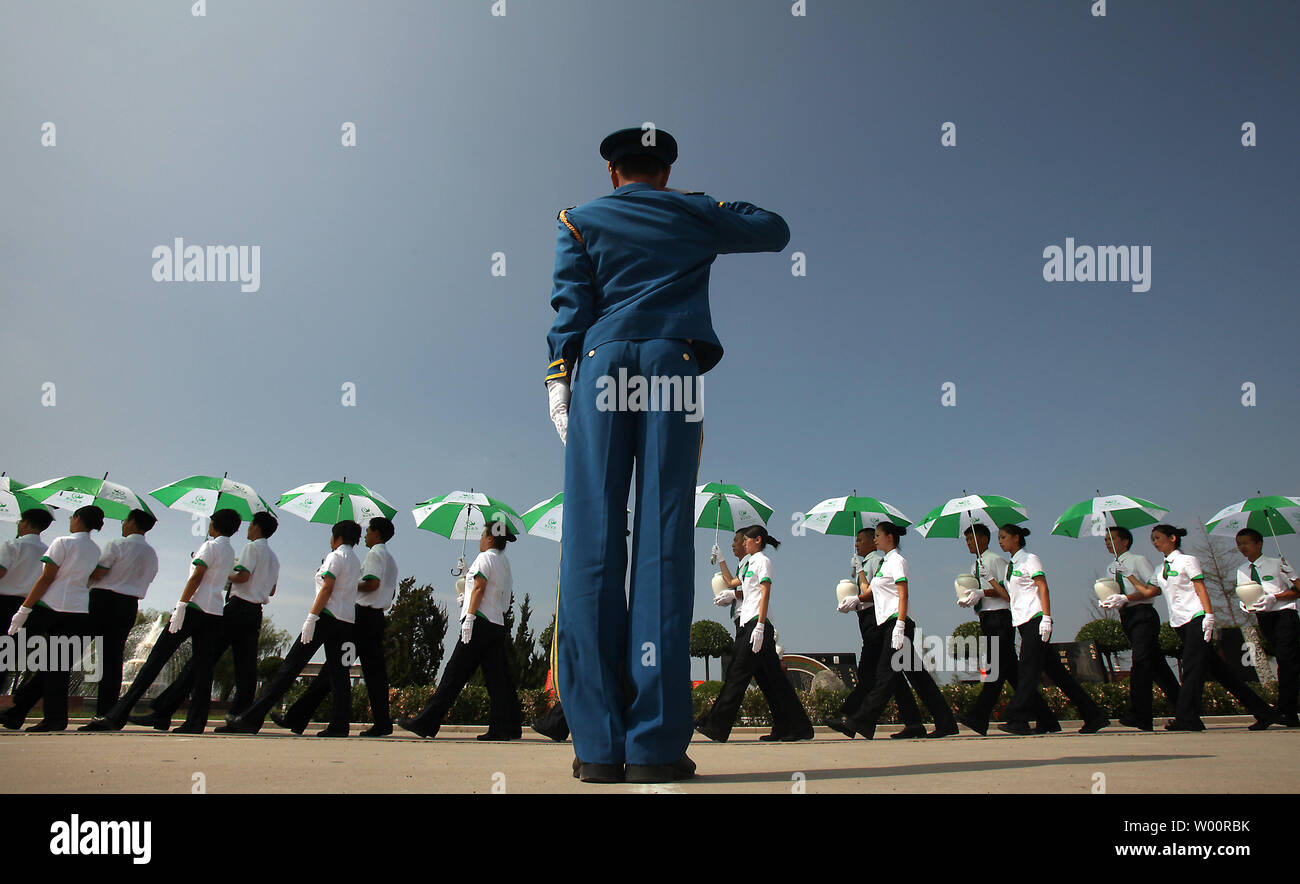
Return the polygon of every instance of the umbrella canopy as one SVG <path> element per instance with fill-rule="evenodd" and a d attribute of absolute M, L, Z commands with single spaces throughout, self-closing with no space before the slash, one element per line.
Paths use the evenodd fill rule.
<path fill-rule="evenodd" d="M 856 491 L 851 495 L 823 500 L 806 513 L 801 523 L 806 528 L 824 534 L 843 535 L 855 537 L 861 528 L 873 528 L 882 521 L 887 521 L 904 528 L 912 523 L 900 510 L 874 497 L 856 495 Z"/>
<path fill-rule="evenodd" d="M 1252 528 L 1264 536 L 1274 536 L 1297 533 L 1300 529 L 1300 497 L 1270 495 L 1244 500 L 1226 507 L 1217 513 L 1205 526 L 1209 534 L 1233 536 L 1243 528 Z"/>
<path fill-rule="evenodd" d="M 714 482 L 698 486 L 695 495 L 695 526 L 699 528 L 713 528 L 716 533 L 721 530 L 734 531 L 760 524 L 765 525 L 773 511 L 763 500 L 738 485 Z"/>
<path fill-rule="evenodd" d="M 233 509 L 239 514 L 242 521 L 249 521 L 256 512 L 272 512 L 271 505 L 257 494 L 251 486 L 222 477 L 195 475 L 149 492 L 168 508 L 209 517 L 218 509 Z"/>
<path fill-rule="evenodd" d="M 468 492 L 454 491 L 428 500 L 418 505 L 413 511 L 417 527 L 434 532 L 448 538 L 465 540 L 478 537 L 488 520 L 504 520 L 512 532 L 518 534 L 526 533 L 526 527 L 521 517 L 507 504 L 472 490 Z"/>
<path fill-rule="evenodd" d="M 364 526 L 372 518 L 383 517 L 391 520 L 397 511 L 385 498 L 360 483 L 349 483 L 345 480 L 306 484 L 283 493 L 277 504 L 285 511 L 311 522 L 330 524 L 345 520 L 355 521 Z"/>
<path fill-rule="evenodd" d="M 21 513 L 29 509 L 37 509 L 48 512 L 46 507 L 22 490 L 28 486 L 0 473 L 0 521 L 7 521 L 16 522 L 21 520 Z"/>
<path fill-rule="evenodd" d="M 22 489 L 25 494 L 42 503 L 61 509 L 75 509 L 89 505 L 99 506 L 106 518 L 125 520 L 132 509 L 140 509 L 152 514 L 146 502 L 127 487 L 107 480 L 107 472 L 102 480 L 84 476 L 68 476 L 44 481 Z"/>
<path fill-rule="evenodd" d="M 1095 497 L 1070 506 L 1056 521 L 1051 533 L 1069 537 L 1104 536 L 1110 527 L 1121 527 L 1131 529 L 1156 523 L 1167 509 L 1145 499 L 1126 495 L 1115 494 Z"/>
<path fill-rule="evenodd" d="M 988 526 L 994 535 L 1003 524 L 1023 522 L 1028 518 L 1026 508 L 1021 504 L 1009 498 L 996 495 L 967 495 L 949 501 L 926 514 L 915 529 L 924 537 L 957 538 L 962 536 L 965 529 L 975 522 L 981 522 Z"/>
<path fill-rule="evenodd" d="M 552 497 L 540 502 L 523 513 L 520 517 L 529 535 L 559 542 L 562 538 L 564 495 L 562 491 Z"/>

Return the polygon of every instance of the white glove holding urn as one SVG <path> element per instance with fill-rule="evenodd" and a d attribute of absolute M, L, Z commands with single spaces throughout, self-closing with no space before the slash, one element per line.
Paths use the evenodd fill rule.
<path fill-rule="evenodd" d="M 557 379 L 546 382 L 549 404 L 549 415 L 554 424 L 563 444 L 567 444 L 567 432 L 568 410 L 571 397 L 570 385 L 567 380 Z"/>
<path fill-rule="evenodd" d="M 714 604 L 718 606 L 726 606 L 736 601 L 737 597 L 734 589 L 727 589 L 720 593 L 714 597 Z"/>
<path fill-rule="evenodd" d="M 970 608 L 974 606 L 984 599 L 985 595 L 983 589 L 977 588 L 970 591 L 964 599 L 958 601 L 959 606 L 966 608 Z"/>
<path fill-rule="evenodd" d="M 862 609 L 862 603 L 859 596 L 849 596 L 842 600 L 837 607 L 838 612 L 843 613 L 848 613 L 860 610 Z"/>
<path fill-rule="evenodd" d="M 1276 598 L 1273 594 L 1265 592 L 1249 609 L 1249 613 L 1271 612 L 1279 606 Z"/>
<path fill-rule="evenodd" d="M 1121 593 L 1110 596 L 1099 603 L 1100 607 L 1107 609 L 1117 609 L 1122 607 L 1128 603 L 1127 596 Z"/>

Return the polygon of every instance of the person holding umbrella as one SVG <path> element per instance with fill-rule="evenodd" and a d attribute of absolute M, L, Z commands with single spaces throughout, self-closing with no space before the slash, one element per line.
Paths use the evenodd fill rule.
<path fill-rule="evenodd" d="M 506 741 L 516 737 L 517 729 L 514 712 L 519 700 L 509 677 L 506 650 L 509 637 L 504 622 L 504 612 L 509 608 L 513 589 L 511 569 L 504 552 L 507 543 L 516 541 L 516 537 L 506 521 L 488 520 L 479 539 L 479 553 L 465 573 L 472 586 L 467 583 L 461 614 L 459 638 L 436 690 L 424 708 L 416 717 L 399 720 L 399 726 L 422 737 L 435 738 L 444 718 L 475 669 L 481 667 L 490 702 L 488 731 L 476 738 L 482 741 Z"/>
<path fill-rule="evenodd" d="M 1297 715 L 1297 702 L 1300 691 L 1300 617 L 1297 613 L 1297 601 L 1300 597 L 1300 578 L 1285 559 L 1262 556 L 1263 534 L 1252 528 L 1244 528 L 1236 533 L 1237 548 L 1247 561 L 1237 569 L 1237 584 L 1254 583 L 1264 589 L 1264 595 L 1246 611 L 1253 612 L 1278 664 L 1278 695 L 1277 710 L 1283 725 L 1290 728 L 1300 727 L 1300 719 Z"/>
<path fill-rule="evenodd" d="M 40 535 L 53 521 L 53 516 L 43 507 L 35 506 L 21 511 L 16 536 L 0 544 L 0 623 L 8 624 L 23 603 L 30 589 L 40 575 L 43 569 L 41 558 L 46 552 L 47 546 L 41 539 Z M 0 671 L 0 693 L 5 693 L 4 688 L 9 678 L 9 673 Z"/>
<path fill-rule="evenodd" d="M 907 561 L 898 550 L 901 537 L 906 534 L 906 529 L 888 521 L 880 521 L 875 528 L 875 545 L 883 556 L 867 590 L 873 599 L 877 626 L 889 630 L 889 642 L 884 643 L 877 663 L 875 682 L 859 710 L 843 719 L 827 723 L 851 737 L 855 732 L 870 740 L 890 695 L 898 691 L 900 680 L 904 680 L 914 689 L 933 717 L 936 728 L 926 736 L 936 738 L 957 734 L 959 730 L 954 716 L 932 676 L 925 670 L 922 656 L 912 643 L 916 623 L 908 616 L 910 590 Z"/>
<path fill-rule="evenodd" d="M 89 532 L 102 530 L 105 513 L 97 504 L 77 508 L 69 520 L 70 534 L 55 539 L 41 557 L 44 567 L 9 622 L 8 633 L 12 637 L 25 628 L 32 634 L 50 637 L 80 637 L 88 634 L 89 589 L 86 582 L 99 560 L 101 549 L 89 536 Z M 0 725 L 13 731 L 21 728 L 28 713 L 38 701 L 43 701 L 43 718 L 27 730 L 35 732 L 64 731 L 67 727 L 67 703 L 70 669 L 53 666 L 35 673 L 14 691 L 12 707 L 0 714 Z"/>
<path fill-rule="evenodd" d="M 1038 689 L 1042 674 L 1046 672 L 1080 712 L 1084 721 L 1079 733 L 1093 734 L 1110 724 L 1102 709 L 1089 697 L 1049 645 L 1052 629 L 1050 593 L 1042 563 L 1037 556 L 1025 550 L 1025 540 L 1031 530 L 1014 523 L 1006 523 L 999 531 L 999 544 L 1010 556 L 1004 586 L 1008 593 L 1012 614 L 1012 625 L 1018 630 L 1021 640 L 1017 690 L 1006 711 L 1006 721 L 998 727 L 1005 732 L 1020 735 L 1030 735 L 1029 719 L 1043 707 L 1034 701 L 1035 696 L 1042 699 Z M 1045 729 L 1058 729 L 1054 717 Z M 1044 728 L 1045 722 L 1040 718 L 1037 726 Z"/>
<path fill-rule="evenodd" d="M 1160 618 L 1154 606 L 1155 599 L 1162 591 L 1151 583 L 1152 568 L 1147 559 L 1131 550 L 1133 537 L 1130 529 L 1120 526 L 1108 526 L 1104 538 L 1106 548 L 1114 558 L 1106 570 L 1121 586 L 1121 593 L 1099 602 L 1102 608 L 1119 611 L 1121 624 L 1132 648 L 1129 709 L 1118 719 L 1121 725 L 1147 731 L 1153 730 L 1153 683 L 1158 683 L 1171 707 L 1176 707 L 1180 689 L 1178 681 L 1168 664 L 1159 644 Z"/>
<path fill-rule="evenodd" d="M 774 641 L 768 634 L 768 616 L 773 570 L 766 548 L 778 549 L 780 542 L 770 536 L 762 525 L 744 528 L 746 560 L 739 598 L 741 629 L 738 633 L 725 682 L 710 710 L 697 722 L 696 731 L 716 742 L 727 742 L 751 678 L 760 668 L 765 669 L 772 693 L 769 697 L 774 721 L 788 722 L 782 741 L 811 740 L 814 735 L 813 727 L 791 683 L 781 668 Z"/>

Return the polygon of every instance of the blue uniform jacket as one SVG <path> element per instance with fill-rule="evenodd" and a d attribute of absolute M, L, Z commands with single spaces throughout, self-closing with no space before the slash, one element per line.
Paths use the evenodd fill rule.
<path fill-rule="evenodd" d="M 558 315 L 548 334 L 549 358 L 546 379 L 567 378 L 581 351 L 615 340 L 692 339 L 701 375 L 719 362 L 724 351 L 712 327 L 708 293 L 709 268 L 718 254 L 784 250 L 791 235 L 782 217 L 745 202 L 719 202 L 707 194 L 660 191 L 645 183 L 630 183 L 583 205 L 562 210 L 558 216 L 558 236 L 551 303 Z"/>

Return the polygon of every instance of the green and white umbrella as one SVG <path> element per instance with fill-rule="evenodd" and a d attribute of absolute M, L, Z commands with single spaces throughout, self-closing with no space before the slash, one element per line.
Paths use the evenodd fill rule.
<path fill-rule="evenodd" d="M 552 497 L 540 502 L 523 513 L 520 517 L 529 535 L 559 542 L 562 538 L 564 499 L 564 493 L 560 492 Z"/>
<path fill-rule="evenodd" d="M 764 501 L 738 485 L 713 482 L 697 486 L 695 494 L 695 527 L 700 528 L 713 528 L 715 532 L 714 546 L 717 545 L 719 533 L 724 529 L 732 532 L 756 525 L 765 525 L 773 511 Z"/>
<path fill-rule="evenodd" d="M 209 517 L 219 509 L 234 509 L 243 521 L 249 521 L 257 512 L 272 512 L 272 506 L 257 494 L 251 486 L 223 477 L 199 475 L 183 479 L 150 492 L 158 500 L 168 508 Z"/>
<path fill-rule="evenodd" d="M 1276 536 L 1300 532 L 1300 497 L 1270 495 L 1244 500 L 1226 507 L 1217 513 L 1205 526 L 1209 534 L 1232 536 L 1244 528 L 1252 528 L 1264 536 L 1273 536 L 1280 558 L 1282 553 Z"/>
<path fill-rule="evenodd" d="M 74 509 L 90 505 L 98 506 L 104 513 L 105 517 L 116 520 L 125 520 L 132 509 L 141 509 L 152 514 L 146 502 L 126 486 L 108 481 L 106 472 L 102 480 L 78 475 L 47 480 L 24 488 L 23 493 L 39 502 L 61 509 Z"/>
<path fill-rule="evenodd" d="M 418 528 L 431 531 L 453 540 L 462 539 L 461 558 L 453 574 L 462 573 L 465 567 L 464 560 L 465 542 L 480 535 L 488 521 L 504 521 L 512 532 L 518 534 L 526 533 L 526 526 L 521 518 L 509 505 L 472 490 L 468 491 L 455 491 L 436 497 L 417 505 L 413 513 Z"/>
<path fill-rule="evenodd" d="M 330 524 L 345 520 L 356 521 L 364 527 L 369 520 L 376 517 L 393 518 L 397 511 L 387 500 L 376 492 L 359 483 L 348 483 L 345 476 L 343 481 L 332 481 L 302 485 L 283 493 L 278 502 L 278 506 L 285 511 L 311 522 Z"/>
<path fill-rule="evenodd" d="M 26 485 L 0 473 L 0 521 L 18 522 L 22 518 L 21 513 L 29 509 L 37 509 L 48 512 L 47 508 L 25 492 Z"/>
<path fill-rule="evenodd" d="M 1142 498 L 1118 494 L 1101 496 L 1099 491 L 1097 496 L 1071 506 L 1056 521 L 1051 533 L 1074 538 L 1105 536 L 1109 528 L 1120 527 L 1131 529 L 1157 523 L 1168 509 Z"/>
<path fill-rule="evenodd" d="M 912 523 L 898 508 L 873 497 L 856 495 L 856 490 L 852 495 L 824 500 L 806 512 L 801 523 L 803 527 L 824 534 L 843 535 L 855 537 L 862 528 L 873 528 L 882 521 L 888 521 L 904 528 Z"/>
<path fill-rule="evenodd" d="M 951 500 L 927 513 L 916 527 L 918 533 L 927 538 L 961 538 L 966 528 L 978 521 L 988 526 L 993 534 L 1004 524 L 1022 522 L 1028 518 L 1026 508 L 1021 504 L 1009 498 L 995 495 L 967 495 Z"/>

